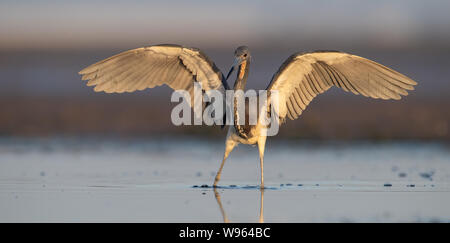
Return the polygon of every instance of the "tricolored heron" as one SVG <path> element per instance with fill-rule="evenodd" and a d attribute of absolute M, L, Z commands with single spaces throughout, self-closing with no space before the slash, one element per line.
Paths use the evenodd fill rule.
<path fill-rule="evenodd" d="M 166 44 L 150 46 L 126 51 L 91 65 L 79 72 L 84 80 L 89 80 L 87 86 L 95 86 L 94 90 L 112 93 L 132 92 L 165 84 L 175 90 L 185 90 L 193 95 L 194 83 L 200 83 L 203 91 L 216 90 L 224 95 L 228 88 L 227 79 L 233 71 L 238 70 L 233 90 L 244 90 L 248 77 L 251 59 L 251 55 L 247 46 L 238 47 L 235 52 L 235 61 L 226 78 L 211 60 L 202 52 L 198 49 Z M 334 86 L 355 94 L 378 99 L 400 99 L 401 95 L 406 96 L 408 90 L 413 90 L 416 82 L 402 74 L 371 60 L 347 53 L 335 51 L 315 51 L 303 53 L 295 53 L 288 58 L 274 75 L 266 90 L 270 92 L 277 91 L 279 95 L 279 109 L 277 116 L 281 121 L 285 121 L 286 117 L 293 120 L 299 117 L 306 108 L 313 98 Z M 214 181 L 213 187 L 217 187 L 226 160 L 230 153 L 238 143 L 253 145 L 257 144 L 259 149 L 261 177 L 260 188 L 264 188 L 263 168 L 265 143 L 267 137 L 259 123 L 255 125 L 240 125 L 236 122 L 228 127 L 223 159 Z M 235 109 L 234 118 L 238 115 Z"/>

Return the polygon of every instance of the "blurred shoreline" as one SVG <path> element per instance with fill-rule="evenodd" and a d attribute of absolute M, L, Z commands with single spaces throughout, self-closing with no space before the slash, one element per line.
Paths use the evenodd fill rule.
<path fill-rule="evenodd" d="M 171 109 L 177 103 L 170 103 L 169 97 L 165 99 L 148 96 L 134 97 L 104 96 L 99 98 L 85 97 L 0 97 L 0 137 L 75 136 L 156 137 L 165 135 L 174 136 L 180 135 L 207 137 L 224 137 L 227 129 L 222 130 L 217 126 L 176 126 L 172 124 L 170 119 Z M 313 101 L 301 117 L 294 121 L 289 121 L 280 127 L 280 133 L 275 137 L 293 139 L 336 140 L 431 140 L 450 141 L 449 125 L 450 113 L 442 111 L 442 107 L 450 105 L 450 99 L 403 99 L 399 101 L 391 101 L 371 100 L 364 97 L 344 96 L 338 99 L 331 97 L 320 97 Z"/>

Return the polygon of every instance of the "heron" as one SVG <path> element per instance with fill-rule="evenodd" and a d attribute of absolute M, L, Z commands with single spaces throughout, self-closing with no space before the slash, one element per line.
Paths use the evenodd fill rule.
<path fill-rule="evenodd" d="M 96 92 L 116 93 L 131 92 L 166 85 L 175 90 L 185 90 L 192 95 L 195 83 L 201 84 L 202 91 L 216 90 L 225 95 L 226 90 L 232 89 L 227 82 L 231 74 L 236 70 L 236 77 L 233 88 L 236 91 L 245 89 L 252 59 L 248 46 L 239 46 L 234 53 L 234 61 L 226 77 L 209 57 L 199 49 L 170 44 L 162 44 L 143 47 L 126 51 L 100 61 L 85 68 L 79 72 L 83 80 L 87 80 L 87 86 L 93 86 Z M 269 94 L 275 91 L 279 94 L 279 110 L 276 115 L 283 125 L 287 119 L 293 120 L 297 119 L 316 96 L 335 86 L 347 92 L 372 98 L 387 100 L 391 99 L 398 100 L 407 95 L 418 84 L 410 78 L 394 70 L 376 62 L 356 55 L 338 51 L 329 51 L 321 50 L 317 51 L 295 53 L 288 57 L 273 76 L 266 89 Z M 264 153 L 267 136 L 259 123 L 255 125 L 233 123 L 228 129 L 225 141 L 225 149 L 221 163 L 214 180 L 213 187 L 217 187 L 226 160 L 232 151 L 238 144 L 257 145 L 259 151 L 260 169 L 260 188 L 264 190 Z M 239 116 L 235 110 L 235 117 Z"/>

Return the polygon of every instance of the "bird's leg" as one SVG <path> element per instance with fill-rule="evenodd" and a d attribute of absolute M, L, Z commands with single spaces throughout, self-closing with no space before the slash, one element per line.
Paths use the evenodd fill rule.
<path fill-rule="evenodd" d="M 261 178 L 261 182 L 260 187 L 263 191 L 264 187 L 264 171 L 263 167 L 264 161 L 264 152 L 265 148 L 266 136 L 261 136 L 258 140 L 258 147 L 260 156 L 260 160 Z"/>
<path fill-rule="evenodd" d="M 225 155 L 222 162 L 220 167 L 216 175 L 213 186 L 215 189 L 217 186 L 217 184 L 220 179 L 222 170 L 227 157 L 226 155 Z"/>
<path fill-rule="evenodd" d="M 217 187 L 217 184 L 220 179 L 223 167 L 227 158 L 231 152 L 237 144 L 232 140 L 227 138 L 225 151 L 224 155 L 223 160 L 219 169 L 216 175 L 215 180 L 213 186 L 213 187 Z"/>

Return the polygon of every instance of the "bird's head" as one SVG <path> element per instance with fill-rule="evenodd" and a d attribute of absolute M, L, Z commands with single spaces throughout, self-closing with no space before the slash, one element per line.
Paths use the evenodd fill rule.
<path fill-rule="evenodd" d="M 242 69 L 245 69 L 251 58 L 250 52 L 248 47 L 246 46 L 240 46 L 234 51 L 235 58 L 234 62 L 226 78 L 228 80 L 229 77 L 236 68 L 237 70 L 237 67 L 241 66 Z M 239 70 L 239 72 L 243 71 L 245 70 Z"/>
<path fill-rule="evenodd" d="M 241 46 L 236 49 L 234 54 L 236 59 L 243 61 L 250 59 L 250 52 L 248 47 L 246 46 Z"/>

